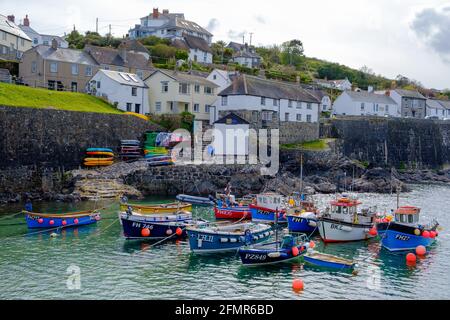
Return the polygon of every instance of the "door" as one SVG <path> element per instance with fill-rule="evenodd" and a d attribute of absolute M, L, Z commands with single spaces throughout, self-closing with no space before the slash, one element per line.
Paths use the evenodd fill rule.
<path fill-rule="evenodd" d="M 72 82 L 71 85 L 71 91 L 74 92 L 78 92 L 78 89 L 77 82 Z"/>
<path fill-rule="evenodd" d="M 140 109 L 141 105 L 139 104 L 135 104 L 135 113 L 139 113 L 138 114 L 140 113 Z"/>

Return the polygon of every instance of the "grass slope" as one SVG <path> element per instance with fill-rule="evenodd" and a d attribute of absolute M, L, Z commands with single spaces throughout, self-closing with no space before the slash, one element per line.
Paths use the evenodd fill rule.
<path fill-rule="evenodd" d="M 297 143 L 289 144 L 282 145 L 282 149 L 293 150 L 317 151 L 321 151 L 326 150 L 329 148 L 328 141 L 327 139 L 319 139 L 321 140 L 310 141 L 301 143 Z"/>
<path fill-rule="evenodd" d="M 0 83 L 0 105 L 22 107 L 41 108 L 63 110 L 70 111 L 89 112 L 102 113 L 121 114 L 122 112 L 106 102 L 98 98 L 86 94 L 66 92 L 51 91 L 44 89 L 38 89 L 22 86 Z"/>

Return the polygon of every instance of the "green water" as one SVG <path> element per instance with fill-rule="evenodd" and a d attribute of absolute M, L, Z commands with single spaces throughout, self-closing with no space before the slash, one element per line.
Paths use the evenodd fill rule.
<path fill-rule="evenodd" d="M 55 212 L 59 210 L 74 211 L 109 206 L 103 215 L 103 220 L 96 225 L 64 230 L 54 239 L 47 233 L 35 233 L 27 230 L 23 215 L 9 216 L 21 210 L 20 206 L 0 207 L 0 299 L 7 299 L 394 299 L 450 299 L 450 234 L 448 230 L 450 223 L 450 186 L 415 186 L 412 193 L 402 195 L 402 205 L 411 204 L 423 208 L 422 218 L 436 217 L 443 227 L 437 243 L 430 251 L 426 258 L 419 261 L 415 268 L 406 267 L 404 254 L 392 254 L 381 249 L 377 240 L 347 244 L 324 245 L 317 239 L 318 246 L 317 250 L 356 260 L 359 265 L 358 275 L 335 272 L 307 267 L 300 262 L 288 263 L 268 267 L 244 268 L 236 254 L 201 256 L 190 254 L 188 242 L 171 242 L 153 247 L 151 242 L 126 241 L 122 236 L 120 223 L 117 218 L 118 205 L 110 203 L 85 203 L 73 205 L 56 203 L 34 204 L 34 210 Z M 360 197 L 365 205 L 377 205 L 381 211 L 396 206 L 395 196 L 370 194 L 365 194 Z M 80 269 L 80 288 L 66 285 L 71 265 Z M 194 208 L 194 216 L 213 220 L 212 208 Z M 292 292 L 292 280 L 300 277 L 305 283 L 305 290 L 299 294 Z M 316 196 L 317 200 L 323 208 L 332 196 Z M 150 203 L 162 200 L 154 198 L 145 202 Z"/>

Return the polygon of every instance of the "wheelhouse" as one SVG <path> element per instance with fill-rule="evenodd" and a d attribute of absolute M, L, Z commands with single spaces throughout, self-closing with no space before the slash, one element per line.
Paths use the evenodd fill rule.
<path fill-rule="evenodd" d="M 331 213 L 333 214 L 354 215 L 358 213 L 357 210 L 359 205 L 363 204 L 362 203 L 356 200 L 347 198 L 341 198 L 339 199 L 331 202 Z"/>
<path fill-rule="evenodd" d="M 418 223 L 419 222 L 420 214 L 421 209 L 416 207 L 408 206 L 404 206 L 406 207 L 400 207 L 395 213 L 395 222 L 410 225 L 414 225 Z"/>

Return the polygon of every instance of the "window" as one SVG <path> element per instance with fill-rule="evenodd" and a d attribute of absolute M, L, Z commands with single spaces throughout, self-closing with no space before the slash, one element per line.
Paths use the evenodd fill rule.
<path fill-rule="evenodd" d="M 378 104 L 374 104 L 373 106 L 373 110 L 374 112 L 378 112 L 379 110 L 379 105 Z"/>
<path fill-rule="evenodd" d="M 172 102 L 169 102 L 169 105 L 170 111 L 174 111 L 174 102 L 170 101 Z"/>
<path fill-rule="evenodd" d="M 98 81 L 97 84 L 97 89 L 100 89 L 101 87 L 101 81 Z"/>
<path fill-rule="evenodd" d="M 92 76 L 92 67 L 90 66 L 86 66 L 85 69 L 85 76 Z"/>
<path fill-rule="evenodd" d="M 388 112 L 389 112 L 389 105 L 386 105 L 385 107 L 385 111 Z"/>
<path fill-rule="evenodd" d="M 78 75 L 79 71 L 79 66 L 77 64 L 73 64 L 71 65 L 72 75 Z"/>
<path fill-rule="evenodd" d="M 289 113 L 285 113 L 285 120 L 287 123 L 290 119 L 290 114 Z"/>
<path fill-rule="evenodd" d="M 126 110 L 127 112 L 131 112 L 132 110 L 132 103 L 126 103 Z"/>
<path fill-rule="evenodd" d="M 200 85 L 195 85 L 194 89 L 195 93 L 200 93 Z M 205 94 L 206 92 L 206 86 L 205 88 Z"/>
<path fill-rule="evenodd" d="M 132 87 L 132 96 L 137 96 L 137 88 L 136 87 Z"/>
<path fill-rule="evenodd" d="M 261 97 L 261 105 L 265 106 L 266 104 L 266 98 L 265 97 Z"/>
<path fill-rule="evenodd" d="M 307 122 L 310 123 L 312 122 L 312 116 L 311 115 L 307 115 Z"/>
<path fill-rule="evenodd" d="M 52 62 L 51 64 L 50 62 L 50 72 L 53 73 L 57 73 L 58 71 L 58 64 L 56 62 Z"/>
<path fill-rule="evenodd" d="M 184 110 L 185 109 L 184 111 L 186 112 L 189 112 L 189 104 L 187 103 L 186 102 Z"/>
<path fill-rule="evenodd" d="M 35 61 L 32 62 L 31 71 L 32 73 L 36 73 L 37 71 L 37 62 Z"/>
<path fill-rule="evenodd" d="M 139 115 L 140 111 L 141 104 L 135 104 L 135 113 L 138 113 Z"/>
<path fill-rule="evenodd" d="M 186 83 L 180 83 L 179 86 L 179 93 L 182 94 L 190 94 L 190 85 Z"/>
<path fill-rule="evenodd" d="M 162 85 L 162 93 L 167 93 L 169 90 L 169 83 L 167 82 L 163 82 L 161 83 Z"/>
<path fill-rule="evenodd" d="M 208 95 L 212 95 L 213 93 L 213 88 L 209 87 L 205 87 L 204 89 L 204 93 Z"/>
<path fill-rule="evenodd" d="M 297 114 L 296 117 L 297 122 L 298 121 L 302 121 L 302 114 Z"/>
<path fill-rule="evenodd" d="M 48 46 L 49 46 L 49 42 L 50 41 L 46 40 L 44 42 L 43 40 L 43 45 Z"/>
<path fill-rule="evenodd" d="M 365 103 L 361 103 L 361 111 L 364 111 L 365 109 Z"/>
<path fill-rule="evenodd" d="M 205 111 L 206 113 L 210 113 L 211 106 L 209 105 L 205 105 Z"/>
<path fill-rule="evenodd" d="M 294 101 L 290 100 L 288 102 L 288 107 L 291 108 L 293 107 L 293 102 Z"/>
<path fill-rule="evenodd" d="M 227 106 L 228 104 L 228 97 L 226 96 L 222 96 L 222 106 Z"/>
<path fill-rule="evenodd" d="M 198 104 L 194 104 L 194 112 L 198 113 L 200 110 L 200 105 Z"/>
<path fill-rule="evenodd" d="M 271 121 L 272 119 L 272 112 L 269 112 L 265 111 L 267 112 L 262 112 L 262 120 L 265 121 Z"/>
<path fill-rule="evenodd" d="M 21 45 L 22 47 L 25 46 L 25 41 L 22 37 L 21 39 Z"/>
<path fill-rule="evenodd" d="M 298 109 L 302 109 L 302 103 L 299 101 L 297 101 L 297 105 L 296 108 Z"/>
<path fill-rule="evenodd" d="M 156 112 L 161 112 L 161 102 L 156 102 L 155 105 Z"/>
<path fill-rule="evenodd" d="M 312 110 L 312 105 L 313 104 L 309 103 L 308 102 L 307 107 L 308 110 Z"/>
<path fill-rule="evenodd" d="M 273 106 L 278 106 L 278 100 L 277 99 L 273 99 Z"/>
<path fill-rule="evenodd" d="M 216 80 L 217 80 L 217 75 L 213 75 L 213 79 Z"/>

